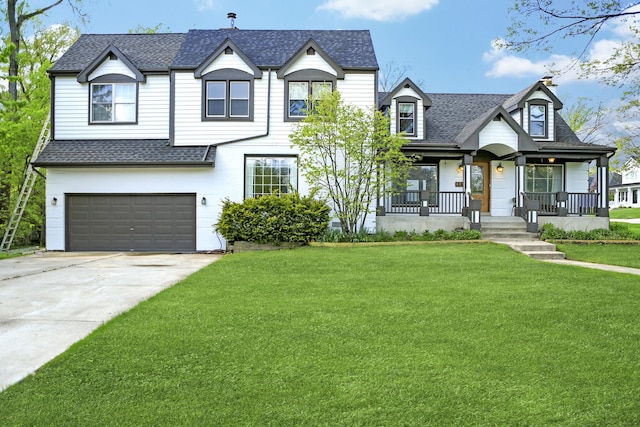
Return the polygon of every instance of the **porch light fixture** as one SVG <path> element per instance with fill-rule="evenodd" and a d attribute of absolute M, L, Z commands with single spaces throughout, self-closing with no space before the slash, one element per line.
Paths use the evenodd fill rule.
<path fill-rule="evenodd" d="M 504 171 L 504 167 L 503 166 L 500 162 L 496 168 L 497 172 L 503 173 L 502 172 Z"/>
<path fill-rule="evenodd" d="M 461 162 L 458 166 L 458 169 L 457 169 L 459 173 L 463 173 L 462 172 L 464 168 L 463 162 L 462 164 Z"/>
<path fill-rule="evenodd" d="M 206 197 L 202 197 L 201 201 L 201 205 L 205 206 L 207 204 L 207 200 Z"/>
<path fill-rule="evenodd" d="M 551 158 L 548 158 L 549 163 L 553 163 L 555 162 L 555 158 L 553 157 L 549 157 Z"/>
<path fill-rule="evenodd" d="M 51 205 L 54 206 L 58 205 L 57 204 L 57 198 L 55 197 L 53 197 L 51 201 Z"/>

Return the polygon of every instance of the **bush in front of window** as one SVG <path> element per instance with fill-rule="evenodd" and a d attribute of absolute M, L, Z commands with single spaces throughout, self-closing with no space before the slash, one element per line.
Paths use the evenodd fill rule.
<path fill-rule="evenodd" d="M 228 199 L 224 199 L 222 212 L 214 227 L 228 242 L 245 241 L 262 244 L 277 244 L 281 242 L 296 242 L 307 243 L 318 238 L 328 228 L 330 207 L 324 202 L 316 199 L 312 196 L 301 196 L 296 192 L 291 193 L 267 195 L 255 198 L 248 198 L 241 202 L 233 202 Z"/>

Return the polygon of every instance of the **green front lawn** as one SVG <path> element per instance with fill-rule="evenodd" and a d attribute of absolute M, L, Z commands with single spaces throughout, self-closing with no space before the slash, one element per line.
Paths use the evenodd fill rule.
<path fill-rule="evenodd" d="M 614 209 L 610 211 L 610 219 L 629 219 L 640 218 L 640 208 L 617 208 L 619 209 Z"/>
<path fill-rule="evenodd" d="M 568 259 L 589 262 L 622 266 L 634 268 L 640 268 L 640 245 L 634 244 L 608 244 L 598 243 L 582 244 L 569 243 L 565 244 L 557 244 L 558 251 L 564 252 Z"/>
<path fill-rule="evenodd" d="M 297 250 L 229 255 L 107 324 L 28 379 L 0 394 L 0 419 L 4 425 L 471 425 L 640 425 L 640 357 L 640 278 L 633 276 L 535 261 L 502 245 L 487 243 L 351 247 L 308 247 Z"/>

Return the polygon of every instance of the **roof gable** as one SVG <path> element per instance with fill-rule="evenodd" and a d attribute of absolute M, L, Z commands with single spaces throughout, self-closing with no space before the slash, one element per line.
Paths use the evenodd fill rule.
<path fill-rule="evenodd" d="M 89 81 L 89 76 L 107 60 L 116 59 L 120 61 L 133 73 L 135 81 L 141 82 L 145 80 L 145 77 L 139 69 L 114 45 L 109 45 L 106 49 L 101 52 L 91 63 L 80 72 L 76 80 L 81 83 L 85 83 Z"/>
<path fill-rule="evenodd" d="M 242 61 L 251 69 L 254 78 L 261 78 L 262 74 L 260 70 L 255 64 L 231 39 L 227 38 L 224 42 L 205 59 L 196 69 L 194 74 L 196 78 L 200 78 L 206 73 L 206 69 L 221 55 L 224 55 L 229 48 L 235 54 L 239 56 Z"/>
<path fill-rule="evenodd" d="M 391 105 L 391 102 L 402 89 L 411 89 L 422 99 L 424 107 L 428 108 L 432 105 L 432 101 L 410 78 L 405 78 L 402 82 L 395 87 L 392 91 L 385 94 L 383 98 L 380 102 L 380 105 Z"/>
<path fill-rule="evenodd" d="M 344 71 L 322 48 L 317 42 L 310 38 L 303 46 L 282 65 L 277 74 L 278 78 L 284 78 L 291 66 L 306 55 L 319 55 L 330 67 L 334 69 L 338 78 L 343 79 L 345 75 Z"/>
<path fill-rule="evenodd" d="M 532 97 L 536 91 L 542 91 L 551 99 L 556 110 L 560 109 L 564 106 L 559 99 L 549 88 L 543 81 L 538 81 L 520 92 L 510 97 L 503 103 L 503 107 L 510 112 L 516 109 L 521 109 L 525 107 L 526 101 Z"/>
<path fill-rule="evenodd" d="M 480 132 L 487 127 L 488 124 L 495 120 L 503 121 L 517 134 L 518 140 L 518 151 L 539 151 L 539 147 L 529 135 L 524 130 L 501 105 L 497 107 L 484 113 L 484 114 L 469 122 L 456 137 L 455 139 L 461 148 L 470 149 L 478 149 L 480 144 Z"/>

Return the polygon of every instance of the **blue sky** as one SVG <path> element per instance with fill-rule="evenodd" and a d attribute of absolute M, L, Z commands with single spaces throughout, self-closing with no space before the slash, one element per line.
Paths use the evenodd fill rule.
<path fill-rule="evenodd" d="M 493 41 L 506 35 L 509 19 L 509 8 L 516 0 L 248 0 L 84 0 L 83 8 L 90 15 L 90 23 L 79 28 L 85 33 L 125 33 L 139 25 L 150 27 L 162 24 L 162 29 L 174 32 L 185 32 L 193 28 L 220 28 L 228 26 L 227 12 L 237 13 L 236 26 L 242 29 L 367 29 L 371 31 L 380 67 L 393 66 L 407 69 L 407 74 L 427 92 L 486 93 L 515 93 L 526 87 L 547 73 L 546 64 L 553 62 L 564 64 L 571 62 L 571 52 L 581 50 L 584 40 L 576 40 L 563 43 L 563 51 L 517 55 L 494 48 Z M 615 93 L 597 83 L 578 80 L 573 71 L 557 78 L 558 92 L 566 103 L 584 96 L 607 102 L 607 97 L 616 98 Z M 52 23 L 74 18 L 67 5 L 56 7 L 47 20 Z M 612 28 L 602 33 L 605 40 L 608 35 L 612 39 L 623 37 Z"/>

